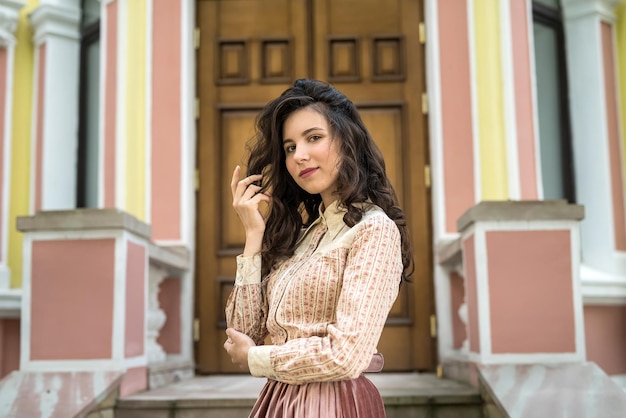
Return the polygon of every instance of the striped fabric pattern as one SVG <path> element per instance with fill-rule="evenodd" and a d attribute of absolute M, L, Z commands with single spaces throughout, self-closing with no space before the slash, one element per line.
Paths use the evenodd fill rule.
<path fill-rule="evenodd" d="M 228 326 L 245 333 L 260 344 L 269 333 L 273 345 L 253 347 L 249 353 L 248 362 L 252 374 L 291 384 L 355 379 L 366 369 L 372 358 L 389 312 L 397 296 L 402 270 L 400 234 L 395 224 L 378 206 L 368 204 L 362 221 L 350 229 L 343 221 L 345 211 L 333 204 L 301 236 L 294 256 L 284 262 L 261 281 L 260 256 L 238 257 L 235 285 L 227 303 L 226 314 Z"/>

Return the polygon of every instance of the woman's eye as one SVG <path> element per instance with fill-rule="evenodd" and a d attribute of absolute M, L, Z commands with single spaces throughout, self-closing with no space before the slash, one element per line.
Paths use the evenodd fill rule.
<path fill-rule="evenodd" d="M 293 153 L 291 152 L 295 151 L 295 147 L 294 145 L 290 145 L 286 147 L 285 148 L 285 152 L 288 153 Z"/>
<path fill-rule="evenodd" d="M 315 142 L 321 139 L 322 137 L 319 135 L 312 135 L 309 139 L 310 142 Z"/>

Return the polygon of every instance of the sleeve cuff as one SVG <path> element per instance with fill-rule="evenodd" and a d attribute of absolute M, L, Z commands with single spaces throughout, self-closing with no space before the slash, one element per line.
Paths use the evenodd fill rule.
<path fill-rule="evenodd" d="M 274 346 L 272 345 L 259 346 L 251 347 L 248 352 L 248 365 L 251 375 L 258 377 L 263 377 L 274 378 L 275 373 L 272 367 L 270 354 Z"/>
<path fill-rule="evenodd" d="M 239 255 L 237 258 L 237 268 L 235 285 L 257 284 L 261 282 L 261 255 L 247 256 Z"/>

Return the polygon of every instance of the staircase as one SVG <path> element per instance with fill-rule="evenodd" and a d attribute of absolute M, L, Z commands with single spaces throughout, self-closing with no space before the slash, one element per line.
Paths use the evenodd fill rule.
<path fill-rule="evenodd" d="M 265 380 L 248 376 L 216 375 L 217 376 L 198 377 L 161 388 L 118 399 L 115 418 L 243 418 L 247 417 Z M 478 390 L 450 380 L 438 378 L 431 374 L 405 373 L 381 373 L 379 374 L 368 374 L 368 378 L 374 382 L 380 391 L 385 403 L 388 418 L 482 418 L 482 401 Z"/>

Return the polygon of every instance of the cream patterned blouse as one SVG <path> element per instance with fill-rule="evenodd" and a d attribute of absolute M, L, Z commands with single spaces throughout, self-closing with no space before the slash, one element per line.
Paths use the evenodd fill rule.
<path fill-rule="evenodd" d="M 248 364 L 252 375 L 269 378 L 291 384 L 340 380 L 356 378 L 367 368 L 372 358 L 389 312 L 397 296 L 402 270 L 400 235 L 396 224 L 378 207 L 369 203 L 361 221 L 350 229 L 343 221 L 344 209 L 339 209 L 335 202 L 312 225 L 301 233 L 294 256 L 284 261 L 261 282 L 261 256 L 237 257 L 237 273 L 234 288 L 227 303 L 226 316 L 228 326 L 247 334 L 258 344 L 262 343 L 269 332 L 273 345 L 259 345 L 250 349 L 248 356 Z"/>

